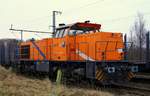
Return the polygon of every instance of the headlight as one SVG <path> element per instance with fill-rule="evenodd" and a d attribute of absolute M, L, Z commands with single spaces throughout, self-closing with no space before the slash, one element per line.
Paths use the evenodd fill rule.
<path fill-rule="evenodd" d="M 116 50 L 118 51 L 116 52 L 122 53 L 124 51 L 122 50 L 124 49 L 120 48 Z"/>

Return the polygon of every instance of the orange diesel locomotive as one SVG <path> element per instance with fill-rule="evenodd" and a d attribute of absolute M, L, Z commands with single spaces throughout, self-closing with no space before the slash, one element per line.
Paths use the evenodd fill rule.
<path fill-rule="evenodd" d="M 101 32 L 100 29 L 101 29 L 101 25 L 99 24 L 95 24 L 87 22 L 76 22 L 78 23 L 70 24 L 71 25 L 60 24 L 59 28 L 57 28 L 55 33 L 54 33 L 52 38 L 48 38 L 40 40 L 36 40 L 32 39 L 32 40 L 20 43 L 18 50 L 19 50 L 18 54 L 19 62 L 22 71 L 23 70 L 29 69 L 31 70 L 43 72 L 48 72 L 49 76 L 53 76 L 55 72 L 59 69 L 62 69 L 63 73 L 67 75 L 72 74 L 77 74 L 84 77 L 103 82 L 107 82 L 121 80 L 129 80 L 133 77 L 133 73 L 131 72 L 129 67 L 127 63 L 124 59 L 124 46 L 123 37 L 122 33 L 105 32 Z"/>

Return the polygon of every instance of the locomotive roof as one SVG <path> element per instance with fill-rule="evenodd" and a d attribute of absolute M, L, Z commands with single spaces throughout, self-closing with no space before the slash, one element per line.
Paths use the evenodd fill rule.
<path fill-rule="evenodd" d="M 71 28 L 76 29 L 80 27 L 85 28 L 91 28 L 97 30 L 99 30 L 101 28 L 101 24 L 87 23 L 83 22 L 85 23 L 81 22 L 79 22 L 75 23 L 66 25 L 59 26 L 57 29 L 57 30 L 67 28 Z"/>

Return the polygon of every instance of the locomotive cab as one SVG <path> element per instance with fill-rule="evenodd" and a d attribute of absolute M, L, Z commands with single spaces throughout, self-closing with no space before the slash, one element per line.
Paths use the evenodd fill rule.
<path fill-rule="evenodd" d="M 83 34 L 92 33 L 99 32 L 101 27 L 101 25 L 99 24 L 88 23 L 88 22 L 83 23 L 77 22 L 77 23 L 69 25 L 61 24 L 60 25 L 56 30 L 56 32 L 55 32 L 53 37 L 56 38 L 61 38 L 66 36 L 67 35 L 71 36 L 76 35 Z"/>

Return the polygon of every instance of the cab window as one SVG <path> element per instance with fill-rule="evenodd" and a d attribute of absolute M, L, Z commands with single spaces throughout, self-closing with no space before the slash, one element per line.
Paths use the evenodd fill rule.
<path fill-rule="evenodd" d="M 69 33 L 69 35 L 82 34 L 85 32 L 82 30 L 70 30 Z"/>
<path fill-rule="evenodd" d="M 84 34 L 94 32 L 98 31 L 93 28 L 87 27 L 82 27 L 72 26 L 69 32 L 69 35 L 73 35 Z"/>
<path fill-rule="evenodd" d="M 61 38 L 67 35 L 67 31 L 69 27 L 64 27 L 66 28 L 57 29 L 55 34 L 54 35 L 55 38 Z"/>

